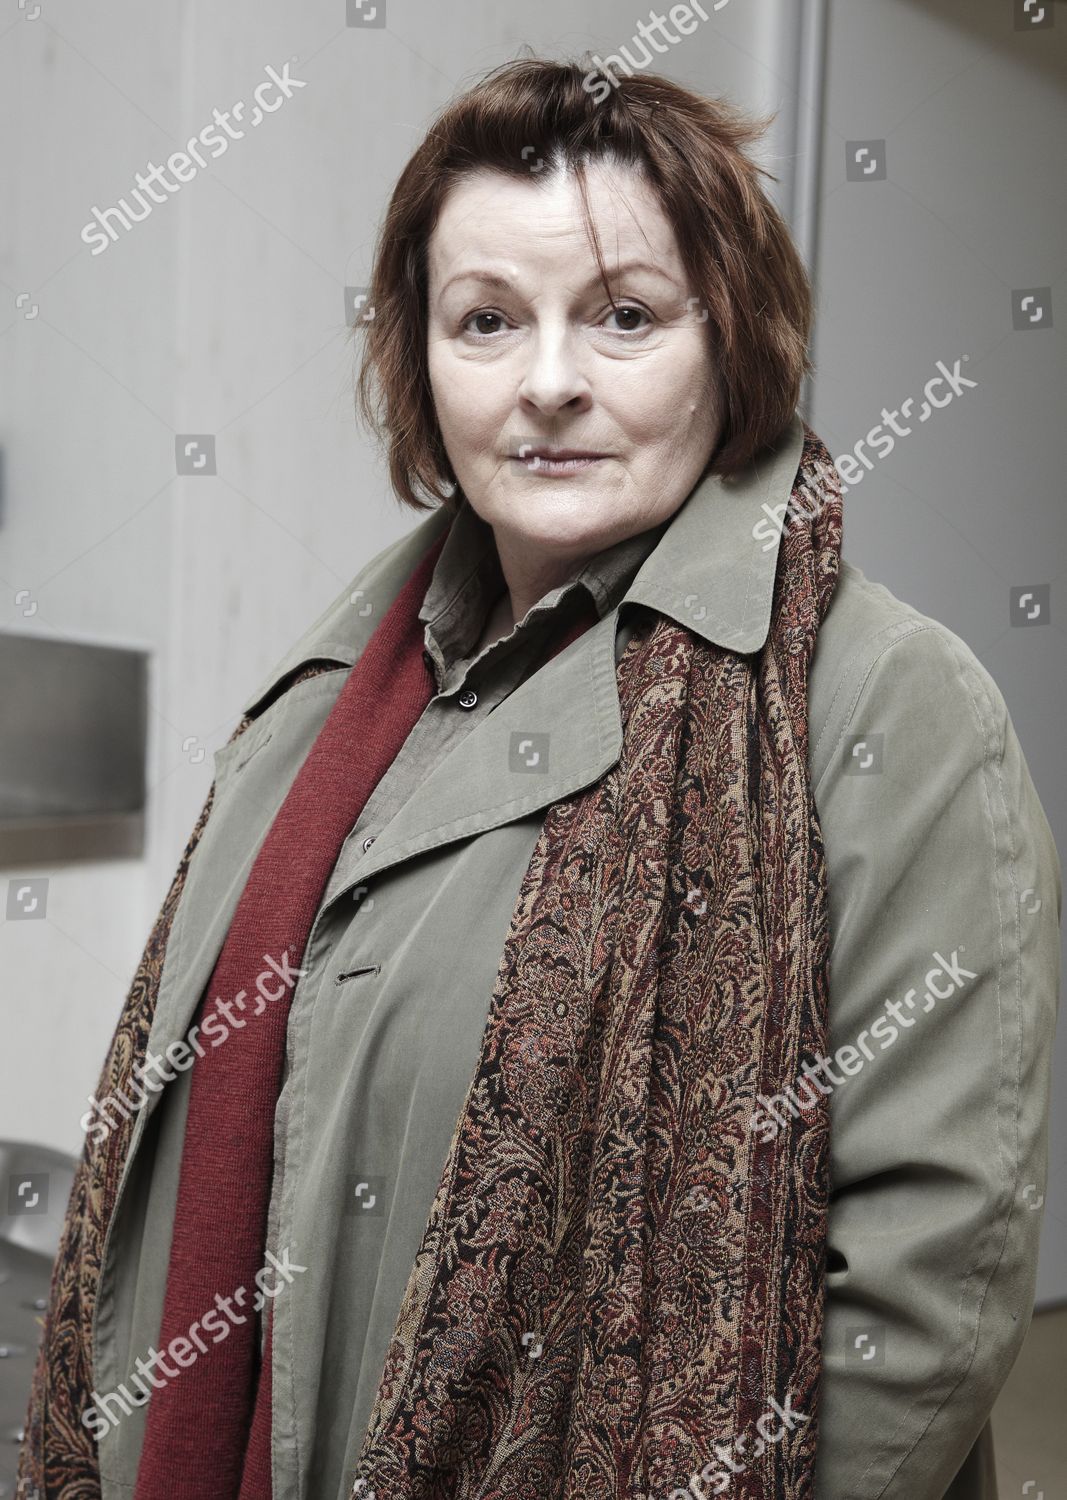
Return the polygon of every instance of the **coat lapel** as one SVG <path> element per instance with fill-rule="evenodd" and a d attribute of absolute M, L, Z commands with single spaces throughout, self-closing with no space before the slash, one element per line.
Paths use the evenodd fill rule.
<path fill-rule="evenodd" d="M 345 846 L 327 891 L 328 900 L 403 860 L 538 811 L 596 781 L 618 758 L 623 738 L 616 675 L 614 613 L 607 614 L 551 661 L 551 670 L 541 670 L 525 680 L 486 716 L 421 784 L 365 853 L 357 840 Z"/>

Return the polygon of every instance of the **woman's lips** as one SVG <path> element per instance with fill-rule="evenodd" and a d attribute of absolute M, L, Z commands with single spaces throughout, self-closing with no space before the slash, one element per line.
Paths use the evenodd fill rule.
<path fill-rule="evenodd" d="M 606 455 L 591 453 L 569 453 L 565 451 L 557 455 L 548 455 L 536 453 L 524 454 L 516 456 L 516 461 L 522 464 L 531 472 L 540 474 L 547 477 L 571 475 L 594 466 L 605 459 Z"/>

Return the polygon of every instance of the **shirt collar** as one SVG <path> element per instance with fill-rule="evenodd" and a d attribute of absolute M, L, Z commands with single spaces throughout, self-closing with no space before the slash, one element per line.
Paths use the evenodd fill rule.
<path fill-rule="evenodd" d="M 568 590 L 584 585 L 592 595 L 601 616 L 610 608 L 620 579 L 641 562 L 619 602 L 643 604 L 665 614 L 712 643 L 740 652 L 757 652 L 768 637 L 781 526 L 803 451 L 804 423 L 797 412 L 776 442 L 729 480 L 713 474 L 703 477 L 668 522 L 604 550 L 568 583 L 543 598 L 533 609 L 547 609 Z M 287 675 L 308 661 L 326 659 L 350 666 L 359 657 L 382 614 L 416 563 L 449 522 L 439 507 L 387 551 L 377 576 L 384 599 L 373 611 L 363 602 L 362 573 L 333 602 L 242 707 L 245 714 L 255 709 Z M 499 567 L 490 529 L 464 501 L 452 523 L 418 616 L 455 646 L 469 647 L 464 610 L 457 600 L 467 582 L 484 600 L 497 586 Z M 466 554 L 465 543 L 474 543 L 477 551 Z"/>
<path fill-rule="evenodd" d="M 448 533 L 417 618 L 425 622 L 425 642 L 447 674 L 455 663 L 471 655 L 489 610 L 506 585 L 491 526 L 478 515 L 464 496 Z M 669 524 L 669 519 L 608 547 L 587 562 L 574 577 L 543 595 L 511 630 L 526 635 L 543 626 L 552 627 L 559 603 L 580 589 L 588 593 L 600 619 L 613 607 L 621 589 L 648 555 Z"/>

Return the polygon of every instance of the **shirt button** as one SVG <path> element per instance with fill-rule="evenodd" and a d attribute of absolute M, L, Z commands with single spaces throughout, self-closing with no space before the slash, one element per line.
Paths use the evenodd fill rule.
<path fill-rule="evenodd" d="M 375 840 L 375 835 L 369 835 L 364 839 L 362 844 L 363 852 L 367 852 Z"/>
<path fill-rule="evenodd" d="M 468 709 L 474 708 L 478 701 L 478 697 L 476 692 L 472 689 L 466 689 L 459 695 L 458 702 L 461 708 Z"/>

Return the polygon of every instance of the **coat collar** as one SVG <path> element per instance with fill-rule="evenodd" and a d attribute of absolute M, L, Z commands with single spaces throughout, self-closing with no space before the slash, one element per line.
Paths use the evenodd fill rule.
<path fill-rule="evenodd" d="M 758 651 L 767 640 L 781 530 L 772 519 L 784 515 L 803 450 L 803 423 L 796 413 L 776 444 L 728 481 L 715 474 L 703 478 L 671 518 L 619 602 L 648 605 L 717 645 L 744 653 Z M 241 707 L 250 714 L 297 668 L 314 660 L 331 660 L 350 667 L 359 657 L 378 623 L 419 559 L 452 520 L 442 506 L 371 561 L 329 606 Z M 573 580 L 541 602 L 547 607 L 563 591 L 585 581 L 602 613 L 610 581 L 639 551 L 642 538 L 633 538 L 606 550 Z M 446 544 L 419 618 L 441 624 L 453 604 L 443 583 L 456 564 Z M 492 587 L 493 566 L 480 550 L 471 570 L 483 589 Z"/>

